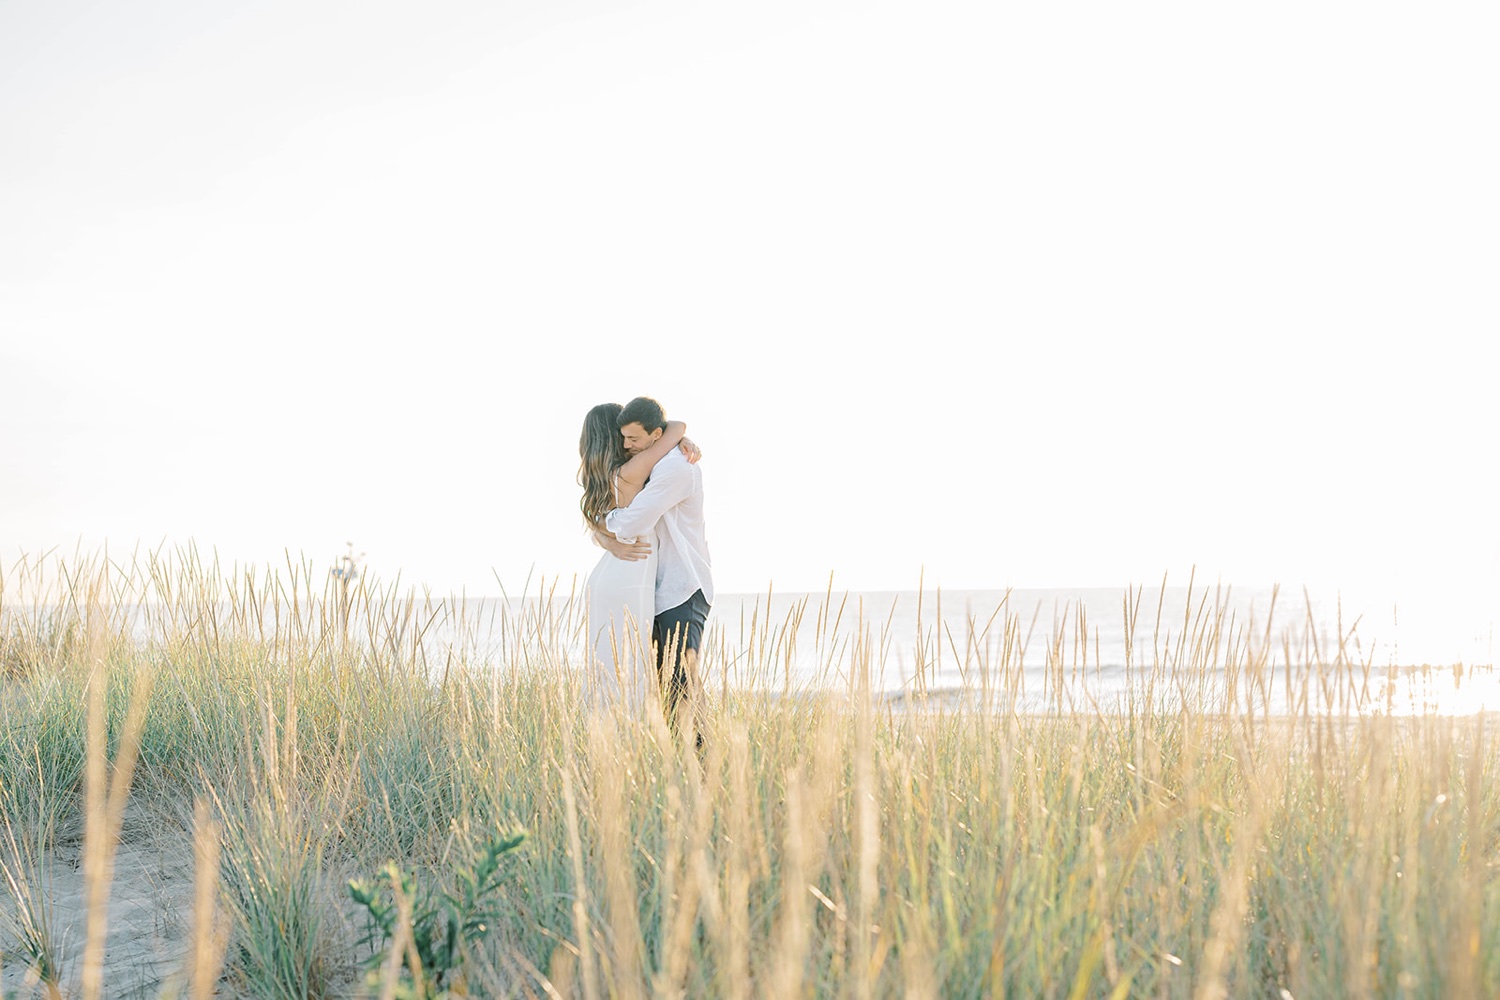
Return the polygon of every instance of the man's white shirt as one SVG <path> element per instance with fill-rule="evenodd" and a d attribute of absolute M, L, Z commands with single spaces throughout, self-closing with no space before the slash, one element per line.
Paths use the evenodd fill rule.
<path fill-rule="evenodd" d="M 618 537 L 648 537 L 655 530 L 657 554 L 655 601 L 657 614 L 683 604 L 699 589 L 710 605 L 713 601 L 710 558 L 706 541 L 701 469 L 688 461 L 679 449 L 674 449 L 656 463 L 646 485 L 628 507 L 612 510 L 606 515 L 605 526 Z"/>

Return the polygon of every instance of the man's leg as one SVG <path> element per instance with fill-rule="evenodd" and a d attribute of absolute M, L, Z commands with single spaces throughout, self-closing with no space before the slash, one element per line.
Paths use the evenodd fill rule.
<path fill-rule="evenodd" d="M 702 739 L 695 715 L 702 700 L 702 691 L 697 668 L 707 617 L 710 607 L 700 590 L 687 601 L 656 616 L 653 626 L 653 637 L 657 650 L 658 669 L 663 693 L 664 713 L 675 731 L 680 725 L 679 716 L 685 715 L 694 734 L 695 744 L 701 746 Z"/>

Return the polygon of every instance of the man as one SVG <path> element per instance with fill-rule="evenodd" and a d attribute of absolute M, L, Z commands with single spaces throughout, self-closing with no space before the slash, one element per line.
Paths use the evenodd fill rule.
<path fill-rule="evenodd" d="M 656 464 L 646 484 L 629 506 L 608 512 L 605 519 L 606 532 L 599 532 L 599 543 L 619 558 L 641 558 L 640 547 L 621 544 L 616 537 L 649 537 L 654 529 L 657 541 L 653 642 L 665 697 L 664 713 L 675 726 L 680 704 L 685 698 L 696 704 L 702 695 L 697 669 L 704 631 L 713 596 L 710 559 L 705 535 L 704 500 L 701 469 L 676 448 Z M 625 450 L 633 456 L 650 447 L 664 432 L 666 421 L 662 407 L 654 399 L 639 396 L 624 407 L 617 420 Z M 695 734 L 697 744 L 701 747 L 702 734 Z"/>

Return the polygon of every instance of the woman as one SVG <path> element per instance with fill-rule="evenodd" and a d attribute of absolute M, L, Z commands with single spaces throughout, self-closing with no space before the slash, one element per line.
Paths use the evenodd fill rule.
<path fill-rule="evenodd" d="M 648 558 L 631 562 L 604 552 L 586 584 L 589 637 L 591 701 L 597 708 L 622 699 L 632 710 L 639 708 L 650 690 L 648 668 L 654 668 L 651 645 L 657 555 L 655 537 L 640 539 L 651 545 Z M 584 490 L 579 506 L 590 530 L 602 529 L 605 515 L 616 507 L 627 506 L 641 490 L 657 462 L 679 446 L 695 461 L 697 450 L 684 436 L 686 425 L 680 421 L 668 421 L 660 438 L 644 451 L 632 457 L 625 452 L 616 419 L 624 407 L 614 402 L 594 406 L 586 416 L 580 440 L 579 484 Z"/>

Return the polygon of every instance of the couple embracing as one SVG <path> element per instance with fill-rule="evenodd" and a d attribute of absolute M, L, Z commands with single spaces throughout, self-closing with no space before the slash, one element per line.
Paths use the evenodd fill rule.
<path fill-rule="evenodd" d="M 596 706 L 619 700 L 634 711 L 658 696 L 666 718 L 677 727 L 682 712 L 695 713 L 702 696 L 697 665 L 713 591 L 705 528 L 700 451 L 685 435 L 685 423 L 666 420 L 661 406 L 649 397 L 637 397 L 624 406 L 610 402 L 593 407 L 586 416 L 580 441 L 581 510 L 596 543 L 606 550 L 587 582 L 592 701 Z"/>

